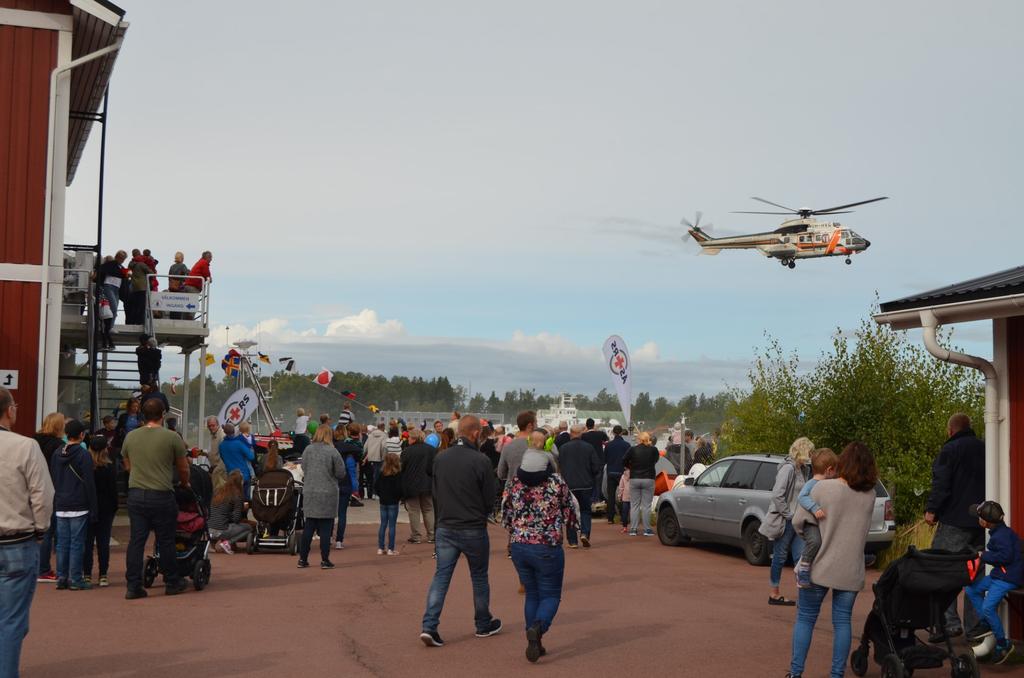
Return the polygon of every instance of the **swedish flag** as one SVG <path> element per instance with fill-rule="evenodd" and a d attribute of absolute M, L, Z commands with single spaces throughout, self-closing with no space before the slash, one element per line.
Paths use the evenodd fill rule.
<path fill-rule="evenodd" d="M 227 376 L 236 377 L 240 373 L 241 357 L 237 352 L 233 351 L 227 354 L 222 361 L 221 366 Z"/>

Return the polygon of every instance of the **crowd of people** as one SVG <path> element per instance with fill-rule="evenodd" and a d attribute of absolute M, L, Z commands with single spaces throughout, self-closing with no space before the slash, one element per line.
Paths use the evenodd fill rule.
<path fill-rule="evenodd" d="M 265 451 L 257 446 L 246 421 L 237 427 L 209 418 L 210 443 L 204 455 L 190 459 L 181 436 L 165 426 L 166 403 L 156 396 L 132 402 L 116 420 L 109 416 L 91 436 L 82 422 L 51 413 L 33 439 L 10 433 L 18 411 L 11 392 L 0 388 L 0 447 L 16 473 L 0 474 L 0 562 L 8 573 L 0 584 L 11 608 L 0 622 L 0 676 L 14 676 L 36 582 L 53 581 L 59 590 L 78 591 L 109 586 L 110 534 L 118 504 L 118 468 L 126 470 L 130 538 L 126 552 L 125 599 L 145 598 L 143 548 L 155 532 L 166 595 L 181 594 L 187 586 L 174 564 L 176 522 L 179 518 L 174 488 L 190 488 L 193 465 L 206 468 L 213 483 L 208 529 L 219 550 L 228 555 L 255 535 L 249 512 L 253 481 L 269 470 L 301 468 L 304 527 L 298 542 L 298 568 L 309 568 L 313 542 L 319 539 L 320 569 L 334 569 L 330 551 L 344 549 L 348 506 L 375 499 L 380 510 L 377 555 L 395 557 L 399 508 L 404 504 L 409 516 L 408 544 L 432 544 L 436 570 L 427 591 L 420 638 L 427 647 L 444 646 L 438 624 L 455 567 L 461 555 L 468 560 L 477 637 L 497 635 L 504 626 L 490 611 L 490 523 L 507 530 L 507 553 L 519 576 L 527 660 L 538 662 L 560 605 L 566 562 L 563 548 L 590 548 L 593 501 L 605 495 L 609 524 L 618 513 L 628 536 L 652 535 L 650 517 L 658 450 L 650 433 L 640 432 L 631 443 L 618 425 L 608 435 L 589 422 L 552 431 L 538 426 L 535 412 L 520 413 L 514 436 L 471 415 L 453 414 L 449 422 L 358 424 L 348 408 L 334 421 L 298 410 L 290 451 L 271 441 Z M 762 533 L 772 544 L 769 605 L 796 606 L 789 678 L 801 678 L 822 604 L 831 591 L 833 638 L 832 676 L 843 676 L 850 649 L 852 608 L 865 579 L 864 547 L 874 507 L 878 471 L 870 449 L 852 442 L 838 454 L 800 437 L 779 467 Z M 937 460 L 926 520 L 948 527 L 936 533 L 937 546 L 959 537 L 995 569 L 969 586 L 965 608 L 972 640 L 994 635 L 998 662 L 1013 652 L 996 611 L 1001 599 L 1024 580 L 1018 536 L 1004 524 L 1001 506 L 983 500 L 983 454 L 965 416 L 950 419 L 950 439 Z M 680 465 L 707 458 L 688 432 L 680 432 Z M 791 557 L 798 589 L 796 602 L 781 595 L 783 566 Z M 964 632 L 954 603 L 938 633 L 942 638 Z M 991 532 L 987 549 L 982 542 L 985 528 Z M 94 580 L 93 554 L 99 563 Z"/>
<path fill-rule="evenodd" d="M 126 250 L 119 250 L 113 255 L 107 255 L 99 262 L 93 277 L 97 289 L 96 300 L 100 334 L 100 350 L 112 350 L 116 348 L 112 333 L 120 304 L 124 303 L 124 325 L 144 325 L 147 308 L 147 292 L 160 290 L 156 276 L 159 261 L 154 258 L 149 249 L 133 249 L 130 258 Z M 168 277 L 167 292 L 199 293 L 206 283 L 212 282 L 210 266 L 213 257 L 211 252 L 205 251 L 190 269 L 184 262 L 184 253 L 176 252 L 167 273 Z M 168 315 L 172 319 L 191 319 L 191 313 L 173 312 Z"/>

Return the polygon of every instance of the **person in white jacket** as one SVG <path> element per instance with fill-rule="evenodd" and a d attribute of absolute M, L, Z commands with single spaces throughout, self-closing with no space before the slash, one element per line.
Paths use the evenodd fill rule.
<path fill-rule="evenodd" d="M 386 446 L 388 438 L 384 431 L 376 427 L 370 426 L 364 447 L 365 453 L 361 472 L 362 478 L 361 486 L 364 498 L 370 499 L 374 498 L 375 482 L 380 470 L 386 451 Z"/>

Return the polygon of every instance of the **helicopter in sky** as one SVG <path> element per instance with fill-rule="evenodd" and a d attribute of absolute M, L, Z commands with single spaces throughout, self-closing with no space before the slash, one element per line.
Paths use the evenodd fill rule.
<path fill-rule="evenodd" d="M 851 255 L 866 251 L 871 242 L 838 222 L 820 221 L 813 217 L 849 213 L 851 208 L 887 199 L 883 197 L 817 210 L 808 208 L 795 209 L 757 197 L 752 199 L 786 211 L 741 211 L 733 213 L 750 214 L 797 215 L 785 221 L 775 231 L 716 238 L 700 227 L 701 212 L 697 213 L 694 224 L 683 218 L 682 223 L 687 226 L 689 235 L 700 245 L 702 254 L 717 255 L 721 250 L 742 249 L 758 249 L 764 256 L 778 259 L 783 266 L 794 269 L 797 259 L 804 259 L 835 256 L 846 256 L 845 263 L 852 264 Z"/>

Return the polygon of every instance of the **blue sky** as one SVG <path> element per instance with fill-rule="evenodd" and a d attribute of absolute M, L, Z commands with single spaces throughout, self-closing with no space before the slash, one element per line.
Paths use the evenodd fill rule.
<path fill-rule="evenodd" d="M 636 389 L 672 396 L 739 383 L 766 330 L 810 360 L 829 344 L 834 329 L 854 327 L 878 295 L 884 300 L 1017 265 L 1024 236 L 1018 225 L 1024 45 L 1018 38 L 1024 7 L 1015 2 L 713 3 L 644 2 L 412 3 L 124 2 L 131 25 L 111 86 L 105 242 L 112 247 L 151 247 L 165 267 L 179 248 L 191 264 L 202 249 L 214 250 L 213 324 L 260 335 L 267 350 L 301 355 L 300 370 L 326 367 L 390 374 L 446 375 L 477 390 L 528 387 L 593 391 L 610 384 L 598 353 L 605 336 L 617 332 L 638 352 Z M 792 272 L 750 251 L 703 258 L 680 242 L 679 219 L 699 209 L 718 227 L 736 232 L 775 228 L 776 218 L 729 214 L 730 210 L 757 209 L 749 195 L 818 208 L 887 194 L 891 199 L 841 218 L 874 244 L 849 267 L 837 259 L 802 262 Z M 94 213 L 96 134 L 70 195 L 70 240 L 88 241 Z M 971 350 L 990 353 L 985 326 L 964 328 L 957 341 Z"/>

